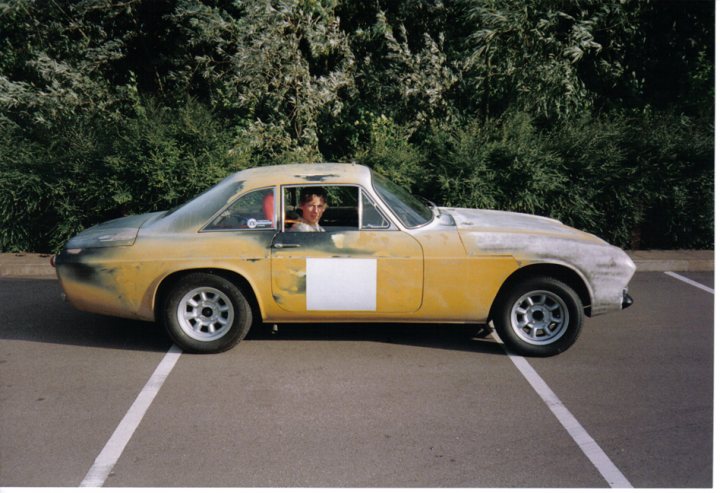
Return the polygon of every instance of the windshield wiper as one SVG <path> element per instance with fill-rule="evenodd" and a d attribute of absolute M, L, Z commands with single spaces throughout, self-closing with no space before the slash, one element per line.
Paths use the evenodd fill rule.
<path fill-rule="evenodd" d="M 440 217 L 441 214 L 436 204 L 430 200 L 422 196 L 416 195 L 416 197 L 420 199 L 430 206 L 430 207 L 433 211 L 433 212 L 436 217 Z"/>

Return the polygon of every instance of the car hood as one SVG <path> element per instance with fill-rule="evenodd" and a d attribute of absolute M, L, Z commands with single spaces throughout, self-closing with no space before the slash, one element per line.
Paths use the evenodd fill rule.
<path fill-rule="evenodd" d="M 165 212 L 156 212 L 124 217 L 105 222 L 88 228 L 69 240 L 65 249 L 90 248 L 106 247 L 115 246 L 129 246 L 133 245 L 137 236 L 139 229 L 150 220 L 156 219 L 162 216 Z"/>
<path fill-rule="evenodd" d="M 572 238 L 586 241 L 606 243 L 595 236 L 570 227 L 557 220 L 545 217 L 521 213 L 490 210 L 459 208 L 441 208 L 441 211 L 452 216 L 461 235 L 465 232 L 472 232 L 503 233 L 510 234 L 550 236 L 564 238 Z"/>

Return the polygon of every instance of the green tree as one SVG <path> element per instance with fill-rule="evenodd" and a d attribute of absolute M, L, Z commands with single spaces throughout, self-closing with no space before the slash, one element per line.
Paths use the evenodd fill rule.
<path fill-rule="evenodd" d="M 652 105 L 682 104 L 686 110 L 693 106 L 695 111 L 712 107 L 714 3 L 709 1 L 601 0 L 467 0 L 468 51 L 465 60 L 466 76 L 463 81 L 480 94 L 477 111 L 485 116 L 496 115 L 514 106 L 532 115 L 551 118 L 572 117 L 582 112 Z"/>
<path fill-rule="evenodd" d="M 494 207 L 553 215 L 623 245 L 706 246 L 712 244 L 714 53 L 714 2 L 702 0 L 460 0 L 375 0 L 363 3 L 346 0 L 91 0 L 63 1 L 0 1 L 0 249 L 55 249 L 76 230 L 116 215 L 169 206 L 235 168 L 287 161 L 354 160 L 366 162 L 414 191 L 451 205 Z M 627 211 L 618 219 L 606 211 Z"/>
<path fill-rule="evenodd" d="M 182 25 L 191 46 L 203 45 L 214 48 L 194 57 L 192 72 L 202 74 L 215 108 L 241 116 L 244 125 L 238 142 L 239 152 L 248 152 L 260 160 L 286 159 L 292 155 L 307 160 L 320 160 L 318 122 L 327 116 L 332 117 L 339 115 L 354 89 L 354 58 L 334 11 L 334 1 L 317 1 L 265 0 L 246 4 L 239 16 L 229 18 L 217 9 L 212 9 L 197 2 L 187 2 L 172 16 L 175 22 Z"/>

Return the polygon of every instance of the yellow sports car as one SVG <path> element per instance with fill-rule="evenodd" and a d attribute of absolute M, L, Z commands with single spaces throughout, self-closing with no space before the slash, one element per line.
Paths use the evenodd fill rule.
<path fill-rule="evenodd" d="M 355 164 L 295 164 L 248 169 L 231 175 L 211 189 L 176 209 L 116 219 L 90 228 L 71 239 L 53 261 L 66 298 L 79 310 L 150 321 L 161 319 L 172 339 L 185 351 L 208 353 L 226 351 L 245 337 L 253 322 L 426 322 L 477 324 L 495 329 L 505 344 L 519 354 L 542 356 L 556 354 L 569 348 L 580 334 L 584 315 L 593 316 L 628 307 L 632 302 L 626 287 L 636 268 L 625 252 L 590 234 L 566 226 L 556 220 L 524 214 L 484 210 L 439 207 L 415 197 L 367 167 Z"/>

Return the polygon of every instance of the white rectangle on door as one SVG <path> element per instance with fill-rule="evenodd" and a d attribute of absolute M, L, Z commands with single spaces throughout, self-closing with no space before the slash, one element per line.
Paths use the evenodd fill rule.
<path fill-rule="evenodd" d="M 307 310 L 360 311 L 375 311 L 377 306 L 377 259 L 319 259 L 307 258 L 306 263 L 306 296 Z"/>

